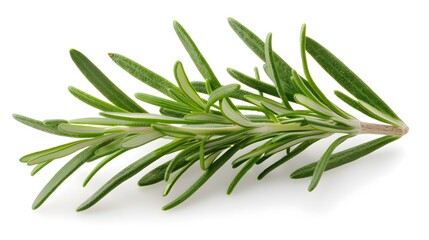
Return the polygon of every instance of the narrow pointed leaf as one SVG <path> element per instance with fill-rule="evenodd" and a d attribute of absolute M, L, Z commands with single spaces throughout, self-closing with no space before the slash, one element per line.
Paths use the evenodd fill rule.
<path fill-rule="evenodd" d="M 70 86 L 68 89 L 70 93 L 78 99 L 87 104 L 93 107 L 103 111 L 123 112 L 127 112 L 127 111 L 121 108 L 106 102 L 91 95 L 85 92 L 74 87 Z"/>
<path fill-rule="evenodd" d="M 202 124 L 206 123 L 211 124 L 231 124 L 232 122 L 222 116 L 210 113 L 196 112 L 194 113 L 189 114 L 183 117 L 185 118 L 183 119 L 188 120 L 198 122 Z"/>
<path fill-rule="evenodd" d="M 111 53 L 109 55 L 112 60 L 122 68 L 133 76 L 147 85 L 155 89 L 169 97 L 175 99 L 167 89 L 174 89 L 179 90 L 179 88 L 169 81 L 163 77 L 155 73 L 134 61 L 126 57 L 119 54 Z"/>
<path fill-rule="evenodd" d="M 130 112 L 147 112 L 123 92 L 94 65 L 89 59 L 77 50 L 71 49 L 70 51 L 70 55 L 75 64 L 86 78 L 110 101 L 117 106 Z"/>
<path fill-rule="evenodd" d="M 214 175 L 216 171 L 220 169 L 244 144 L 242 144 L 238 143 L 231 148 L 227 151 L 216 161 L 210 165 L 210 166 L 196 182 L 182 194 L 174 200 L 168 204 L 163 207 L 163 210 L 167 210 L 172 208 L 178 205 L 187 199 L 192 195 L 206 182 Z"/>
<path fill-rule="evenodd" d="M 308 191 L 313 191 L 318 184 L 324 171 L 325 171 L 328 161 L 336 147 L 346 140 L 351 137 L 353 137 L 353 135 L 347 135 L 339 138 L 334 141 L 328 148 L 322 156 L 319 161 L 315 167 L 313 175 L 313 177 L 309 186 Z"/>
<path fill-rule="evenodd" d="M 177 118 L 166 116 L 156 114 L 142 113 L 126 113 L 106 112 L 102 112 L 101 115 L 106 117 L 123 120 L 128 120 L 137 122 L 148 123 L 188 123 L 191 122 L 180 118 Z"/>
<path fill-rule="evenodd" d="M 265 169 L 265 170 L 258 175 L 258 180 L 260 180 L 266 176 L 269 173 L 278 167 L 282 165 L 297 155 L 302 152 L 318 140 L 319 139 L 314 139 L 316 140 L 312 140 L 304 141 L 304 142 L 300 144 L 291 151 L 286 154 L 288 155 L 286 155 Z"/>
<path fill-rule="evenodd" d="M 350 69 L 342 62 L 328 50 L 320 44 L 307 36 L 306 41 L 306 49 L 309 54 L 318 62 L 323 69 L 327 72 L 342 86 L 350 93 L 358 99 L 362 100 L 389 116 L 395 119 L 400 120 L 399 118 L 387 104 L 365 83 Z"/>
<path fill-rule="evenodd" d="M 180 111 L 187 112 L 193 109 L 186 105 L 179 102 L 173 101 L 155 96 L 143 93 L 136 93 L 135 96 L 138 99 L 144 102 L 163 108 L 171 108 Z"/>
<path fill-rule="evenodd" d="M 317 113 L 327 116 L 334 117 L 339 117 L 336 113 L 329 109 L 321 105 L 320 105 L 309 98 L 305 96 L 300 94 L 296 94 L 294 97 L 297 103 L 298 103 Z"/>
<path fill-rule="evenodd" d="M 42 169 L 52 161 L 47 161 L 36 165 L 31 172 L 31 176 L 34 176 L 35 175 Z"/>
<path fill-rule="evenodd" d="M 218 101 L 224 98 L 226 98 L 230 96 L 234 93 L 238 91 L 240 89 L 240 85 L 236 84 L 229 84 L 231 85 L 226 85 L 219 88 L 215 90 L 211 93 L 207 102 L 205 110 L 208 112 L 211 106 Z"/>
<path fill-rule="evenodd" d="M 59 170 L 45 186 L 41 191 L 36 198 L 33 203 L 32 208 L 35 209 L 39 208 L 53 192 L 57 189 L 59 185 L 81 166 L 92 156 L 97 149 L 107 143 L 102 143 L 91 147 L 83 151 L 74 157 Z"/>
<path fill-rule="evenodd" d="M 90 172 L 86 178 L 83 183 L 83 187 L 85 187 L 95 175 L 96 173 L 108 163 L 123 153 L 127 151 L 125 150 L 121 150 L 117 151 L 108 156 L 96 165 L 96 167 Z"/>
<path fill-rule="evenodd" d="M 259 96 L 255 94 L 245 90 L 239 89 L 238 91 L 230 95 L 231 98 L 233 98 L 244 101 L 248 101 L 245 98 L 246 95 L 252 95 Z M 193 81 L 192 83 L 191 81 L 192 86 L 196 89 L 196 91 L 200 93 L 207 94 L 207 91 L 205 87 L 206 86 L 204 82 L 197 81 Z"/>
<path fill-rule="evenodd" d="M 174 74 L 177 82 L 182 91 L 192 100 L 203 109 L 205 108 L 205 104 L 201 99 L 189 81 L 189 80 L 184 70 L 182 63 L 178 61 L 176 63 L 174 67 Z"/>
<path fill-rule="evenodd" d="M 201 53 L 194 42 L 182 26 L 176 21 L 175 21 L 173 25 L 176 32 L 180 40 L 190 56 L 194 63 L 197 68 L 203 77 L 203 78 L 208 80 L 212 89 L 214 90 L 222 86 L 221 85 L 214 73 Z"/>
<path fill-rule="evenodd" d="M 230 25 L 235 32 L 246 45 L 263 61 L 266 62 L 265 49 L 264 51 L 265 44 L 262 40 L 251 31 L 240 23 L 234 19 L 228 17 L 228 21 Z M 282 79 L 281 83 L 283 88 L 288 95 L 288 98 L 293 102 L 293 94 L 299 93 L 290 82 L 289 80 L 292 75 L 292 69 L 280 56 L 273 52 L 273 62 L 278 70 L 279 78 Z"/>
<path fill-rule="evenodd" d="M 282 81 L 280 78 L 274 58 L 274 53 L 272 49 L 272 37 L 271 33 L 269 33 L 266 39 L 265 46 L 265 59 L 268 72 L 276 86 L 276 89 L 285 106 L 287 109 L 291 109 L 291 107 L 287 98 L 285 89 L 282 82 L 284 82 L 285 80 L 289 80 L 290 78 L 285 79 Z"/>
<path fill-rule="evenodd" d="M 138 181 L 138 185 L 141 186 L 145 186 L 154 184 L 164 180 L 165 172 L 171 161 L 169 161 L 157 167 L 146 174 Z M 173 167 L 171 171 L 172 172 L 174 172 L 181 168 L 185 166 L 188 162 L 185 157 L 179 159 Z"/>
<path fill-rule="evenodd" d="M 42 131 L 52 134 L 63 136 L 72 137 L 80 137 L 80 136 L 63 132 L 58 129 L 58 125 L 53 125 L 51 124 L 47 125 L 42 122 L 43 121 L 36 120 L 22 115 L 16 114 L 12 114 L 13 118 L 23 124 L 36 129 Z"/>
<path fill-rule="evenodd" d="M 388 144 L 400 138 L 396 136 L 384 136 L 370 141 L 331 155 L 331 156 L 325 169 L 325 172 L 329 170 L 354 161 L 367 155 Z M 312 176 L 317 162 L 312 163 L 307 165 L 300 168 L 293 172 L 290 176 L 293 179 L 297 179 Z"/>
<path fill-rule="evenodd" d="M 66 133 L 77 134 L 84 137 L 93 137 L 103 135 L 105 132 L 105 127 L 96 127 L 90 126 L 76 125 L 67 123 L 63 123 L 58 126 L 59 130 L 66 132 Z"/>
<path fill-rule="evenodd" d="M 177 101 L 181 103 L 186 105 L 191 108 L 191 109 L 200 111 L 201 110 L 205 108 L 203 107 L 202 107 L 196 103 L 193 99 L 180 90 L 174 89 L 168 89 L 168 90 Z"/>
<path fill-rule="evenodd" d="M 68 123 L 73 124 L 97 125 L 104 126 L 124 126 L 137 127 L 141 127 L 148 126 L 148 124 L 143 123 L 139 122 L 123 120 L 107 118 L 79 118 L 81 119 L 77 119 L 69 120 Z"/>
<path fill-rule="evenodd" d="M 358 100 L 358 104 L 366 110 L 376 115 L 380 118 L 384 120 L 384 121 L 397 126 L 405 126 L 405 125 L 401 120 L 395 119 L 387 115 L 380 111 L 376 108 L 373 107 L 369 104 L 361 100 Z"/>
<path fill-rule="evenodd" d="M 253 123 L 243 115 L 236 109 L 233 106 L 231 102 L 227 99 L 223 99 L 220 103 L 220 107 L 223 115 L 230 120 L 241 126 L 246 127 L 252 127 L 257 126 Z"/>
<path fill-rule="evenodd" d="M 334 90 L 335 95 L 350 106 L 361 112 L 366 115 L 374 119 L 378 120 L 382 122 L 389 123 L 390 125 L 390 122 L 389 122 L 375 114 L 367 110 L 358 103 L 359 102 L 355 100 L 340 91 L 336 90 L 335 92 Z"/>
<path fill-rule="evenodd" d="M 170 153 L 178 150 L 178 147 L 184 143 L 183 139 L 182 140 L 174 141 L 148 154 L 126 167 L 113 177 L 106 183 L 102 187 L 83 203 L 77 208 L 77 211 L 82 211 L 88 209 L 99 201 L 110 192 L 122 183 L 141 171 L 149 165 L 163 156 Z"/>
<path fill-rule="evenodd" d="M 227 71 L 231 76 L 240 82 L 246 85 L 263 93 L 266 93 L 273 96 L 278 97 L 279 97 L 277 90 L 273 85 L 269 84 L 253 78 L 242 73 L 236 70 L 229 68 L 228 67 Z"/>
<path fill-rule="evenodd" d="M 325 105 L 334 112 L 341 116 L 345 118 L 352 118 L 352 117 L 341 109 L 331 102 L 319 88 L 316 84 L 311 76 L 310 72 L 308 68 L 306 53 L 306 26 L 305 23 L 302 27 L 301 31 L 300 40 L 301 44 L 300 45 L 302 63 L 305 75 L 308 81 L 308 84 L 312 91 L 315 97 L 314 101 L 319 101 Z M 299 76 L 295 76 L 295 78 L 299 78 Z"/>
<path fill-rule="evenodd" d="M 111 134 L 111 135 L 95 138 L 87 140 L 81 140 L 65 144 L 52 148 L 33 153 L 23 156 L 20 160 L 21 162 L 25 162 L 29 165 L 33 165 L 52 160 L 64 157 L 84 148 L 89 146 L 95 144 L 111 139 L 118 136 L 118 134 Z"/>
<path fill-rule="evenodd" d="M 232 192 L 235 188 L 239 182 L 244 176 L 255 164 L 260 158 L 259 155 L 258 157 L 254 157 L 248 160 L 241 170 L 240 170 L 231 182 L 227 190 L 227 193 L 228 195 L 232 193 Z"/>
<path fill-rule="evenodd" d="M 186 165 L 182 168 L 180 170 L 174 177 L 167 182 L 163 195 L 165 196 L 168 195 L 172 188 L 178 180 L 193 164 L 199 160 L 197 159 L 193 159 L 195 160 L 188 161 Z"/>

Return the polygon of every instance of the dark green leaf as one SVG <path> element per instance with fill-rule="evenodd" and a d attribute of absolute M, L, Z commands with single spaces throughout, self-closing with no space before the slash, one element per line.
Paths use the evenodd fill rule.
<path fill-rule="evenodd" d="M 145 113 L 126 113 L 106 112 L 102 112 L 101 115 L 107 117 L 115 119 L 126 120 L 133 121 L 133 122 L 154 123 L 189 123 L 190 121 L 185 120 L 181 118 L 176 118 L 162 115 Z"/>
<path fill-rule="evenodd" d="M 276 88 L 272 85 L 253 78 L 242 73 L 236 70 L 229 68 L 228 67 L 227 71 L 231 76 L 240 82 L 252 88 L 264 93 L 270 94 L 270 95 L 278 97 L 279 96 Z"/>
<path fill-rule="evenodd" d="M 308 191 L 313 191 L 318 184 L 324 171 L 325 171 L 328 161 L 336 147 L 346 140 L 351 137 L 353 137 L 353 135 L 345 135 L 335 140 L 328 148 L 322 156 L 315 167 L 312 180 L 308 188 Z"/>
<path fill-rule="evenodd" d="M 41 121 L 37 120 L 21 115 L 17 114 L 12 114 L 13 118 L 23 124 L 41 131 L 57 135 L 71 137 L 80 137 L 80 136 L 63 132 L 58 129 L 58 124 L 45 124 Z"/>
<path fill-rule="evenodd" d="M 155 89 L 169 97 L 175 99 L 173 95 L 167 89 L 174 89 L 179 90 L 179 88 L 169 81 L 163 77 L 155 73 L 134 61 L 124 56 L 118 54 L 110 53 L 109 55 L 113 61 L 130 74 L 147 85 Z"/>
<path fill-rule="evenodd" d="M 269 173 L 275 169 L 291 159 L 296 156 L 300 153 L 302 152 L 318 140 L 319 139 L 314 139 L 316 140 L 311 140 L 305 141 L 300 144 L 291 151 L 286 154 L 288 155 L 286 155 L 265 169 L 262 173 L 258 175 L 258 179 L 260 180 L 266 176 Z"/>
<path fill-rule="evenodd" d="M 255 94 L 245 90 L 239 89 L 239 90 L 231 95 L 229 96 L 232 98 L 238 99 L 243 101 L 247 101 L 245 98 L 246 95 L 252 95 L 259 96 Z M 196 89 L 197 92 L 207 94 L 206 86 L 204 82 L 194 81 L 195 82 L 191 82 L 192 86 Z"/>
<path fill-rule="evenodd" d="M 71 94 L 83 102 L 93 107 L 103 111 L 123 112 L 127 112 L 127 111 L 123 109 L 111 104 L 106 102 L 91 95 L 74 87 L 70 86 L 68 89 Z"/>
<path fill-rule="evenodd" d="M 173 201 L 163 207 L 163 210 L 167 210 L 172 208 L 178 205 L 187 199 L 193 194 L 206 182 L 213 176 L 215 172 L 223 166 L 237 151 L 241 149 L 241 147 L 245 145 L 245 144 L 246 143 L 243 142 L 236 144 L 222 155 L 220 158 L 210 165 L 210 166 L 196 182 L 187 190 Z"/>
<path fill-rule="evenodd" d="M 191 110 L 192 109 L 188 106 L 182 103 L 162 98 L 147 94 L 143 93 L 136 93 L 135 96 L 138 99 L 147 103 L 164 108 L 169 108 L 174 109 L 178 111 L 187 112 Z"/>
<path fill-rule="evenodd" d="M 177 82 L 180 88 L 186 96 L 188 96 L 195 104 L 204 109 L 205 108 L 205 104 L 195 90 L 189 81 L 189 80 L 184 70 L 182 63 L 179 61 L 177 61 L 174 67 L 174 74 Z"/>
<path fill-rule="evenodd" d="M 108 163 L 123 153 L 127 151 L 125 150 L 120 150 L 118 151 L 117 151 L 108 156 L 96 165 L 96 167 L 92 170 L 84 181 L 83 184 L 83 186 L 84 188 L 95 175 L 98 171 Z"/>
<path fill-rule="evenodd" d="M 211 106 L 218 101 L 224 98 L 226 98 L 230 96 L 234 93 L 238 91 L 240 89 L 240 85 L 236 84 L 229 84 L 231 85 L 226 85 L 219 88 L 213 91 L 210 95 L 205 108 L 206 112 L 208 112 L 209 111 Z"/>
<path fill-rule="evenodd" d="M 228 18 L 229 23 L 232 28 L 245 44 L 263 61 L 266 62 L 264 47 L 265 45 L 263 41 L 251 31 L 237 21 L 231 18 Z M 293 94 L 299 93 L 294 87 L 289 80 L 292 75 L 292 68 L 280 57 L 274 52 L 273 61 L 279 74 L 279 77 L 281 80 L 282 87 L 288 95 L 288 98 L 293 102 Z"/>
<path fill-rule="evenodd" d="M 399 118 L 387 104 L 366 84 L 350 69 L 342 62 L 335 56 L 329 51 L 317 42 L 307 36 L 306 41 L 306 49 L 325 71 L 329 73 L 334 79 L 350 93 L 358 99 L 362 100 L 366 102 L 375 108 L 395 119 L 400 120 Z"/>
<path fill-rule="evenodd" d="M 106 183 L 102 187 L 83 203 L 77 208 L 77 211 L 82 211 L 87 209 L 94 205 L 115 188 L 125 181 L 141 171 L 146 167 L 163 156 L 172 152 L 177 151 L 184 142 L 183 140 L 178 140 L 170 143 L 146 155 L 128 166 L 121 171 L 113 177 Z"/>
<path fill-rule="evenodd" d="M 334 154 L 330 157 L 327 165 L 325 171 L 335 168 L 340 166 L 354 161 L 369 154 L 382 147 L 400 138 L 396 136 L 384 136 L 371 141 L 370 141 L 348 149 Z M 307 177 L 312 176 L 317 162 L 314 162 L 298 169 L 292 173 L 290 177 L 294 179 L 303 178 Z"/>
<path fill-rule="evenodd" d="M 264 51 L 265 49 L 265 58 L 267 69 L 269 73 L 268 75 L 269 75 L 275 84 L 276 85 L 276 89 L 285 106 L 287 109 L 291 109 L 288 99 L 286 95 L 286 90 L 284 85 L 283 87 L 283 83 L 285 80 L 289 82 L 289 78 L 281 80 L 279 74 L 274 58 L 274 53 L 272 49 L 272 35 L 273 34 L 269 33 L 266 39 L 265 46 Z"/>
<path fill-rule="evenodd" d="M 147 112 L 124 93 L 95 66 L 89 59 L 77 50 L 71 49 L 70 54 L 72 59 L 81 72 L 105 97 L 117 106 L 130 112 Z"/>
<path fill-rule="evenodd" d="M 145 186 L 154 184 L 164 180 L 165 173 L 167 168 L 171 162 L 171 160 L 157 167 L 146 174 L 139 180 L 138 185 L 141 186 Z M 185 166 L 188 162 L 185 157 L 181 157 L 176 163 L 173 167 L 171 171 L 172 172 L 174 172 L 181 168 Z"/>
<path fill-rule="evenodd" d="M 77 155 L 64 165 L 52 178 L 45 186 L 38 195 L 34 201 L 32 207 L 34 210 L 41 206 L 50 195 L 57 189 L 59 185 L 81 166 L 90 158 L 91 158 L 94 153 L 98 148 L 103 146 L 103 145 L 108 143 L 109 141 L 93 146 L 88 148 Z"/>
<path fill-rule="evenodd" d="M 211 88 L 214 90 L 222 86 L 221 85 L 217 78 L 196 45 L 182 26 L 176 21 L 174 21 L 174 28 L 180 40 L 190 56 L 194 63 L 197 68 L 203 77 L 205 79 L 209 80 Z"/>
<path fill-rule="evenodd" d="M 350 106 L 361 112 L 370 117 L 374 119 L 378 120 L 382 122 L 389 123 L 390 125 L 390 122 L 389 122 L 375 114 L 367 110 L 363 107 L 355 100 L 351 98 L 345 94 L 341 92 L 336 90 L 335 92 L 334 90 L 335 95 Z"/>

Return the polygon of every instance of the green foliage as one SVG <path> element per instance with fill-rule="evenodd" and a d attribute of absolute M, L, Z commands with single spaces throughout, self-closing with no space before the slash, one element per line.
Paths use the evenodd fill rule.
<path fill-rule="evenodd" d="M 226 69 L 231 76 L 252 90 L 243 90 L 239 84 L 222 85 L 190 36 L 178 22 L 174 22 L 174 30 L 203 78 L 191 83 L 185 72 L 183 64 L 179 61 L 174 66 L 175 83 L 157 74 L 136 62 L 119 54 L 109 54 L 112 60 L 130 74 L 168 98 L 145 93 L 136 93 L 135 98 L 158 107 L 160 114 L 148 113 L 115 85 L 85 56 L 77 50 L 70 50 L 71 57 L 83 74 L 110 102 L 104 101 L 74 87 L 69 87 L 70 93 L 83 102 L 102 111 L 101 116 L 68 120 L 52 119 L 41 121 L 14 114 L 16 120 L 30 127 L 53 134 L 81 139 L 23 156 L 19 161 L 34 166 L 31 175 L 35 174 L 52 162 L 72 154 L 78 153 L 59 170 L 40 192 L 33 204 L 34 209 L 39 208 L 61 183 L 85 163 L 100 160 L 84 181 L 85 187 L 104 166 L 124 153 L 145 145 L 153 141 L 159 141 L 159 146 L 117 173 L 89 198 L 78 207 L 78 211 L 86 210 L 98 202 L 122 183 L 139 174 L 150 165 L 160 162 L 162 157 L 171 156 L 169 161 L 160 163 L 138 180 L 138 186 L 152 185 L 162 181 L 166 182 L 165 195 L 169 194 L 172 189 L 196 163 L 201 176 L 185 191 L 170 203 L 164 206 L 164 210 L 173 208 L 189 198 L 217 172 L 230 158 L 233 168 L 240 168 L 226 191 L 231 194 L 248 172 L 262 163 L 269 163 L 274 155 L 281 155 L 279 160 L 273 162 L 257 177 L 260 179 L 306 150 L 316 142 L 337 134 L 344 135 L 334 140 L 317 162 L 305 166 L 292 173 L 291 178 L 312 177 L 309 187 L 310 192 L 318 185 L 324 172 L 360 158 L 398 139 L 407 133 L 408 128 L 385 102 L 343 63 L 324 47 L 306 35 L 305 24 L 301 32 L 300 50 L 305 79 L 294 70 L 273 50 L 271 34 L 263 41 L 252 32 L 234 19 L 228 19 L 231 27 L 250 49 L 262 60 L 265 71 L 274 84 L 262 81 L 258 69 L 254 67 L 255 77 L 251 77 L 230 68 Z M 347 104 L 383 124 L 362 122 L 336 105 L 321 91 L 310 73 L 307 62 L 307 51 L 355 99 L 340 91 L 335 91 L 336 95 Z M 335 148 L 348 138 L 362 133 L 381 134 L 385 136 L 336 153 Z M 239 152 L 246 147 L 248 151 Z"/>

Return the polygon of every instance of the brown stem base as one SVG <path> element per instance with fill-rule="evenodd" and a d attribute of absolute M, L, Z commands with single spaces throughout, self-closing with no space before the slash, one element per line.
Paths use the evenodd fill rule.
<path fill-rule="evenodd" d="M 379 134 L 386 135 L 399 136 L 403 136 L 407 134 L 409 130 L 410 129 L 406 126 L 395 126 L 380 124 L 375 124 L 371 123 L 361 122 L 360 125 L 361 126 L 360 133 L 365 134 L 365 133 L 370 134 Z"/>

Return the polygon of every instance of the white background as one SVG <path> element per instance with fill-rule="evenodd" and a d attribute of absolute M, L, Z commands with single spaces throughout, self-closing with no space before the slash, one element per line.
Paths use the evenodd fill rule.
<path fill-rule="evenodd" d="M 236 1 L 222 2 L 184 1 L 23 1 L 0 2 L 0 61 L 2 148 L 0 215 L 1 223 L 0 239 L 86 239 L 90 238 L 147 239 L 151 238 L 208 239 L 234 238 L 285 239 L 319 238 L 324 239 L 428 239 L 427 221 L 429 212 L 427 143 L 428 63 L 429 47 L 428 10 L 423 1 L 295 1 Z M 261 66 L 261 62 L 236 36 L 226 21 L 230 15 L 264 38 L 268 32 L 273 32 L 273 46 L 278 53 L 301 72 L 298 40 L 301 23 L 307 23 L 307 33 L 335 53 L 388 102 L 410 127 L 410 133 L 402 139 L 363 159 L 325 174 L 315 192 L 307 193 L 308 180 L 291 180 L 288 176 L 296 168 L 317 159 L 330 140 L 319 143 L 294 160 L 260 181 L 255 180 L 263 166 L 251 170 L 230 197 L 225 194 L 226 188 L 236 172 L 227 165 L 187 202 L 165 213 L 161 208 L 184 190 L 200 172 L 196 169 L 182 180 L 168 197 L 162 197 L 163 184 L 140 189 L 135 184 L 141 174 L 120 186 L 93 208 L 83 213 L 74 212 L 75 208 L 116 172 L 156 145 L 152 145 L 123 156 L 102 170 L 85 189 L 80 185 L 95 164 L 85 165 L 67 180 L 38 211 L 31 210 L 31 203 L 38 192 L 65 160 L 58 160 L 34 177 L 29 176 L 31 169 L 18 161 L 19 157 L 27 153 L 63 143 L 68 139 L 39 132 L 14 122 L 10 114 L 19 113 L 38 119 L 90 117 L 99 112 L 82 104 L 68 93 L 67 86 L 74 86 L 100 96 L 80 73 L 69 58 L 68 50 L 73 47 L 83 52 L 126 92 L 131 95 L 136 91 L 152 92 L 113 63 L 107 56 L 107 52 L 116 52 L 130 57 L 171 80 L 173 63 L 180 58 L 192 80 L 202 80 L 174 33 L 172 21 L 179 20 L 196 42 L 222 83 L 233 82 L 224 70 L 230 66 L 251 75 L 253 66 Z M 314 63 L 309 63 L 317 82 L 332 97 L 332 90 L 341 88 Z M 371 136 L 362 136 L 345 143 L 340 149 L 371 139 Z"/>

